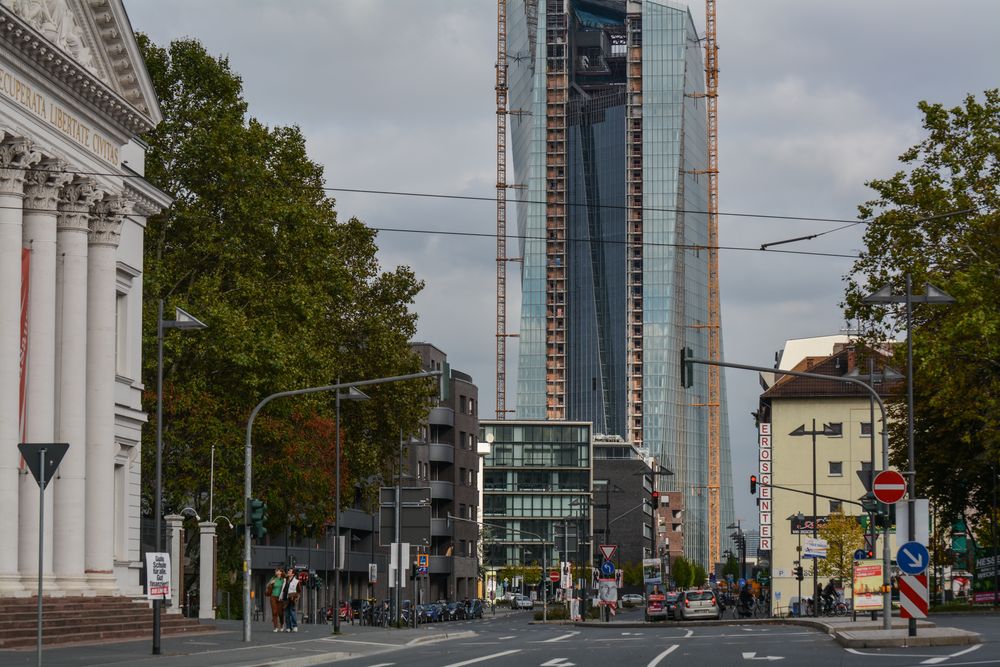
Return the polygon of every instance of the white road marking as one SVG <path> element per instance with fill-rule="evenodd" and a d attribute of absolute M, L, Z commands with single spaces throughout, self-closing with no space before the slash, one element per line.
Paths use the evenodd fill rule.
<path fill-rule="evenodd" d="M 655 657 L 646 667 L 656 667 L 662 660 L 679 647 L 680 645 L 676 644 L 671 646 Z"/>
<path fill-rule="evenodd" d="M 579 631 L 575 631 L 566 634 L 545 640 L 542 640 L 535 643 L 548 643 L 557 642 L 566 639 L 568 639 L 581 633 Z"/>
<path fill-rule="evenodd" d="M 493 659 L 520 652 L 522 649 L 514 649 L 506 651 L 460 662 L 458 662 L 443 666 L 446 667 L 463 667 L 467 665 L 473 664 Z"/>
<path fill-rule="evenodd" d="M 541 667 L 575 667 L 575 663 L 570 662 L 565 658 L 554 658 L 544 663 L 541 663 Z"/>
<path fill-rule="evenodd" d="M 690 638 L 694 634 L 692 629 L 687 629 L 684 638 Z"/>
<path fill-rule="evenodd" d="M 390 667 L 396 663 L 379 663 L 371 666 L 369 667 Z"/>
<path fill-rule="evenodd" d="M 976 650 L 981 648 L 982 644 L 977 644 L 953 654 L 942 656 L 938 656 L 923 661 L 921 664 L 936 664 L 944 661 Z"/>
<path fill-rule="evenodd" d="M 784 659 L 782 656 L 763 656 L 757 657 L 755 652 L 743 652 L 742 657 L 746 660 L 761 660 L 772 661 Z"/>
<path fill-rule="evenodd" d="M 901 654 L 879 653 L 864 652 L 853 648 L 846 648 L 845 651 L 856 655 L 863 656 L 892 657 L 911 658 L 933 658 L 938 656 L 931 654 Z"/>
<path fill-rule="evenodd" d="M 504 636 L 497 638 L 500 640 L 507 640 L 514 639 L 517 637 L 514 635 L 510 635 L 512 636 Z"/>

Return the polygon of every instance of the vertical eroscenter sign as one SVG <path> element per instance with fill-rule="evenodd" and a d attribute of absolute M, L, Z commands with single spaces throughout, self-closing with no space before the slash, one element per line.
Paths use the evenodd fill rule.
<path fill-rule="evenodd" d="M 772 479 L 772 436 L 770 423 L 760 423 L 759 428 L 759 494 L 758 501 L 759 509 L 760 543 L 759 550 L 764 551 L 770 551 L 772 538 L 772 491 L 771 487 Z"/>

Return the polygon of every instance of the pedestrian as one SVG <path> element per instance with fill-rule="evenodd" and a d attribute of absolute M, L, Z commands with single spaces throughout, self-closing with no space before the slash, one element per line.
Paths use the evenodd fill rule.
<path fill-rule="evenodd" d="M 284 610 L 281 595 L 284 584 L 284 572 L 282 568 L 276 568 L 273 576 L 266 585 L 265 594 L 269 598 L 272 615 L 273 632 L 278 632 L 282 630 L 284 626 Z"/>
<path fill-rule="evenodd" d="M 295 570 L 292 568 L 286 572 L 286 579 L 282 591 L 282 595 L 285 607 L 285 625 L 284 632 L 298 632 L 298 625 L 295 614 L 296 610 L 296 606 L 299 596 L 298 587 L 299 583 L 298 579 L 295 575 Z"/>

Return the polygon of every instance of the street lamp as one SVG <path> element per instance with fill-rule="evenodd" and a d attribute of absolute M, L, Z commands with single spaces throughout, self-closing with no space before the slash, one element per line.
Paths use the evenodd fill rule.
<path fill-rule="evenodd" d="M 163 368 L 163 341 L 165 329 L 198 330 L 208 328 L 205 324 L 179 307 L 175 309 L 175 320 L 163 320 L 164 301 L 160 299 L 158 305 L 157 330 L 158 354 L 157 379 L 157 414 L 154 511 L 155 537 L 155 551 L 162 549 L 162 456 L 162 400 Z M 153 599 L 153 637 L 152 654 L 157 655 L 161 654 L 161 599 Z"/>
<path fill-rule="evenodd" d="M 340 630 L 340 578 L 341 574 L 339 521 L 341 497 L 341 449 L 340 410 L 341 400 L 350 400 L 361 401 L 371 398 L 353 386 L 349 386 L 347 392 L 336 390 L 335 409 L 336 413 L 335 428 L 335 529 L 334 568 L 335 572 L 334 591 L 334 634 L 338 634 Z"/>
<path fill-rule="evenodd" d="M 915 479 L 914 426 L 913 368 L 912 333 L 912 315 L 913 303 L 944 304 L 955 303 L 955 299 L 935 286 L 925 282 L 924 294 L 918 295 L 912 294 L 911 274 L 905 273 L 905 293 L 901 295 L 893 293 L 890 285 L 886 285 L 861 300 L 865 304 L 904 304 L 906 313 L 907 371 L 907 442 L 908 470 L 906 474 L 909 479 L 907 491 L 908 519 L 907 534 L 909 542 L 915 540 Z M 908 636 L 916 636 L 916 619 L 910 618 L 908 624 Z"/>
<path fill-rule="evenodd" d="M 812 533 L 814 539 L 818 536 L 817 480 L 816 459 L 816 435 L 823 435 L 829 437 L 842 435 L 842 424 L 824 424 L 822 430 L 816 431 L 816 420 L 813 418 L 811 431 L 805 431 L 805 424 L 801 425 L 788 435 L 793 436 L 811 436 L 812 448 L 812 487 L 813 505 L 812 509 L 813 519 L 813 528 Z M 818 572 L 814 558 L 813 569 L 813 587 L 814 597 L 818 582 Z M 814 616 L 818 616 L 818 604 L 814 604 Z"/>

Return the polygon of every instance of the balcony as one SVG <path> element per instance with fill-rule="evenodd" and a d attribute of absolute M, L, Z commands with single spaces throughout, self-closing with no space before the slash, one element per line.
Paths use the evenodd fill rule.
<path fill-rule="evenodd" d="M 442 443 L 430 443 L 428 446 L 428 452 L 429 460 L 433 462 L 454 463 L 454 446 Z"/>
<path fill-rule="evenodd" d="M 447 407 L 437 407 L 430 410 L 428 418 L 428 422 L 430 425 L 454 427 L 455 411 Z"/>
<path fill-rule="evenodd" d="M 429 574 L 451 574 L 453 570 L 453 561 L 452 557 L 444 556 L 437 556 L 431 555 L 429 558 Z"/>
<path fill-rule="evenodd" d="M 431 518 L 431 537 L 448 536 L 453 536 L 454 530 L 453 526 L 449 525 L 449 519 L 443 519 Z"/>
<path fill-rule="evenodd" d="M 431 480 L 429 483 L 431 491 L 431 499 L 439 499 L 454 500 L 454 483 L 448 481 L 438 480 Z"/>

